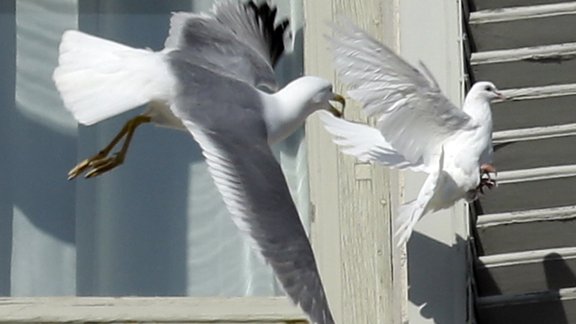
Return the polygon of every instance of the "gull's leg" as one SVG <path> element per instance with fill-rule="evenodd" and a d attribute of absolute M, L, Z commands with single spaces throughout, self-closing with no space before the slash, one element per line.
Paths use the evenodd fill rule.
<path fill-rule="evenodd" d="M 151 121 L 151 117 L 144 115 L 139 115 L 127 121 L 122 128 L 109 144 L 95 155 L 77 164 L 68 174 L 68 179 L 71 180 L 89 169 L 91 169 L 85 176 L 85 178 L 89 178 L 97 176 L 110 170 L 123 163 L 133 135 L 137 127 L 144 123 L 147 123 Z M 111 156 L 108 156 L 112 149 L 125 137 L 124 142 L 120 151 Z"/>

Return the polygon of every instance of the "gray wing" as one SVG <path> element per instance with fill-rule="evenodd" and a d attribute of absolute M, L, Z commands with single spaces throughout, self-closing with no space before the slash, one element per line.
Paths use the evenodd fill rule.
<path fill-rule="evenodd" d="M 225 1 L 214 6 L 212 14 L 200 14 L 181 12 L 172 15 L 169 35 L 164 46 L 170 48 L 178 48 L 188 53 L 188 60 L 193 63 L 248 83 L 255 86 L 266 88 L 270 91 L 277 91 L 277 85 L 273 69 L 277 61 L 284 51 L 284 42 L 288 24 L 287 20 L 276 23 L 276 9 L 265 3 L 257 5 L 252 2 L 244 3 L 240 1 Z"/>
<path fill-rule="evenodd" d="M 262 1 L 260 4 L 256 4 L 252 1 L 242 4 L 241 1 L 234 0 L 221 3 L 215 6 L 214 13 L 216 19 L 229 28 L 237 37 L 240 40 L 255 50 L 274 67 L 285 50 L 285 41 L 291 36 L 285 33 L 288 31 L 289 21 L 284 19 L 276 23 L 277 7 L 272 7 L 266 2 Z"/>
<path fill-rule="evenodd" d="M 405 61 L 388 48 L 358 28 L 349 23 L 335 28 L 335 34 L 332 39 L 334 54 L 335 67 L 345 83 L 350 87 L 348 94 L 361 103 L 367 115 L 376 117 L 378 128 L 388 143 L 413 164 L 434 164 L 440 152 L 443 142 L 463 129 L 474 127 L 468 115 L 453 105 L 441 92 L 427 70 L 424 75 Z"/>
<path fill-rule="evenodd" d="M 228 78 L 187 62 L 181 57 L 187 54 L 176 51 L 171 54 L 171 64 L 180 86 L 172 108 L 202 148 L 209 170 L 226 205 L 238 227 L 248 236 L 256 248 L 270 265 L 286 293 L 315 323 L 332 324 L 333 320 L 328 305 L 311 246 L 292 199 L 284 176 L 267 142 L 267 132 L 261 113 L 261 103 L 256 90 L 243 82 Z"/>

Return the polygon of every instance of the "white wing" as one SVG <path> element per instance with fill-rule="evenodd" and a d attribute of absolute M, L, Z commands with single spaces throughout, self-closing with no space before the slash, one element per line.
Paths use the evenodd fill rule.
<path fill-rule="evenodd" d="M 406 62 L 385 46 L 351 24 L 335 28 L 335 34 L 332 39 L 336 69 L 343 80 L 350 88 L 348 93 L 351 98 L 361 103 L 367 115 L 376 117 L 378 128 L 388 143 L 413 164 L 423 164 L 428 165 L 438 157 L 441 146 L 447 138 L 464 128 L 476 127 L 468 115 L 454 106 L 441 92 L 434 80 L 428 78 Z"/>
<path fill-rule="evenodd" d="M 333 142 L 339 146 L 342 153 L 352 156 L 363 162 L 370 162 L 399 169 L 409 169 L 413 171 L 425 171 L 425 166 L 421 164 L 414 164 L 406 160 L 406 158 L 395 150 L 391 146 L 384 138 L 380 132 L 376 129 L 367 125 L 351 122 L 338 118 L 326 111 L 319 111 L 320 118 L 323 123 L 325 128 L 333 137 Z"/>

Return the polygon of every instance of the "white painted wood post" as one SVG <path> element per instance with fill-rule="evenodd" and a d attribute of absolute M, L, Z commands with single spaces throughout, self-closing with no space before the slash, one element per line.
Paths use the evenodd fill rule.
<path fill-rule="evenodd" d="M 315 217 L 312 226 L 312 237 L 319 259 L 319 264 L 329 298 L 337 323 L 392 323 L 394 314 L 392 280 L 392 262 L 390 246 L 390 171 L 380 167 L 374 167 L 338 153 L 317 118 L 311 118 L 307 124 L 306 133 L 309 151 L 311 198 Z M 329 22 L 340 16 L 345 16 L 356 22 L 378 38 L 389 43 L 395 43 L 394 19 L 395 3 L 380 0 L 354 1 L 319 0 L 315 1 L 305 1 L 305 73 L 324 77 L 336 81 L 336 91 L 344 90 L 339 86 L 331 64 L 332 58 L 325 36 L 331 32 Z M 363 120 L 359 106 L 349 102 L 346 112 L 346 120 Z"/>

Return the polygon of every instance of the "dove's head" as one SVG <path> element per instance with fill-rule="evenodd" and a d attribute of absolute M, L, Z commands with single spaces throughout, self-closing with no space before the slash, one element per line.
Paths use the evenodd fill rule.
<path fill-rule="evenodd" d="M 506 99 L 498 90 L 493 83 L 485 81 L 480 82 L 476 82 L 469 91 L 469 95 L 472 95 L 486 100 L 491 101 L 495 99 Z"/>

